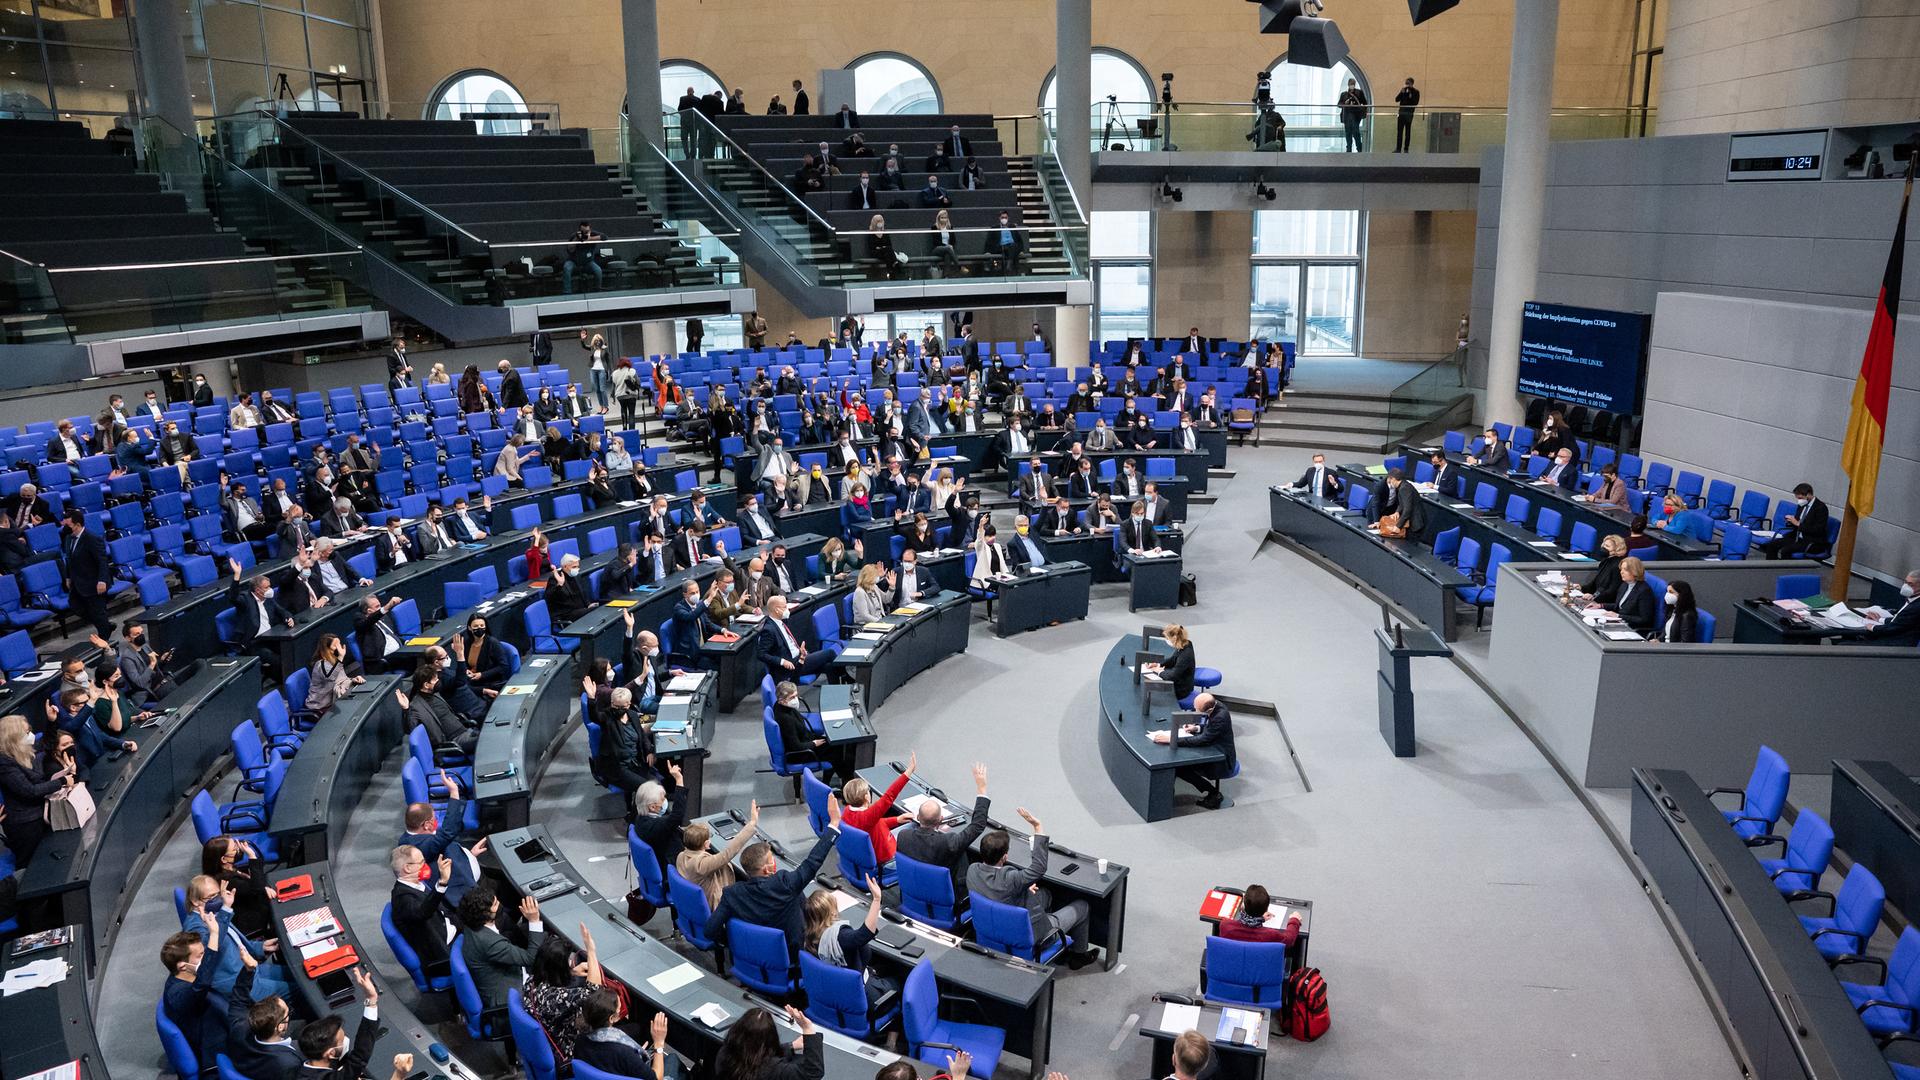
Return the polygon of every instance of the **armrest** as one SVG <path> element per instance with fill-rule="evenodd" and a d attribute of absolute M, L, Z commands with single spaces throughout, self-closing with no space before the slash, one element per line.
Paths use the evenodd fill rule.
<path fill-rule="evenodd" d="M 1886 960 L 1880 957 L 1858 954 L 1849 954 L 1834 959 L 1829 962 L 1829 968 L 1837 971 L 1840 967 L 1856 964 L 1872 964 L 1877 965 L 1880 971 L 1880 981 L 1884 983 L 1888 967 Z"/>
<path fill-rule="evenodd" d="M 1817 890 L 1806 890 L 1789 894 L 1785 899 L 1790 904 L 1803 900 L 1815 898 L 1825 898 L 1829 903 L 1829 917 L 1832 916 L 1836 903 L 1836 899 L 1833 893 Z"/>
<path fill-rule="evenodd" d="M 1807 876 L 1809 886 L 1817 883 L 1817 877 L 1816 872 L 1810 869 L 1790 867 L 1783 867 L 1770 873 L 1769 879 L 1776 882 L 1782 876 L 1788 874 L 1797 874 Z"/>
<path fill-rule="evenodd" d="M 1920 1043 L 1920 1035 L 1904 1032 L 1895 1032 L 1883 1038 L 1881 1045 L 1884 1054 L 1897 1043 Z"/>
<path fill-rule="evenodd" d="M 1747 846 L 1757 848 L 1772 843 L 1778 843 L 1782 845 L 1783 855 L 1785 850 L 1786 838 L 1775 834 L 1763 834 L 1745 839 Z"/>
<path fill-rule="evenodd" d="M 1888 1000 L 1876 999 L 1871 999 L 1856 1007 L 1856 1014 L 1862 1014 L 1869 1008 L 1880 1007 L 1896 1009 L 1906 1013 L 1909 1017 L 1920 1016 L 1920 1011 L 1913 1006 Z"/>
<path fill-rule="evenodd" d="M 233 805 L 221 814 L 221 823 L 223 832 L 256 832 L 264 830 L 267 826 L 266 819 L 267 809 L 263 803 L 247 803 Z M 236 822 L 241 823 L 243 827 L 235 828 Z"/>
<path fill-rule="evenodd" d="M 1744 814 L 1738 814 L 1730 820 L 1730 824 L 1736 824 L 1740 822 L 1747 821 L 1758 822 L 1771 828 L 1772 823 L 1769 819 L 1757 816 Z"/>
<path fill-rule="evenodd" d="M 1829 935 L 1838 935 L 1848 937 L 1854 941 L 1857 947 L 1864 947 L 1864 941 L 1860 934 L 1835 927 L 1819 929 L 1811 935 L 1811 940 L 1816 941 L 1822 937 Z"/>

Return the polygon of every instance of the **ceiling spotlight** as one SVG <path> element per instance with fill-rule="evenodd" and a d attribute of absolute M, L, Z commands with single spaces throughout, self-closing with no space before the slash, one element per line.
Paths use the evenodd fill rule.
<path fill-rule="evenodd" d="M 1342 34 L 1333 20 L 1302 15 L 1293 21 L 1289 29 L 1289 46 L 1286 57 L 1288 63 L 1317 68 L 1330 69 L 1347 58 L 1349 51 Z"/>
<path fill-rule="evenodd" d="M 1260 33 L 1276 35 L 1288 33 L 1293 20 L 1304 13 L 1304 0 L 1259 0 L 1263 9 L 1261 14 Z"/>
<path fill-rule="evenodd" d="M 1461 0 L 1408 0 L 1413 24 L 1417 25 L 1457 6 Z"/>
<path fill-rule="evenodd" d="M 1164 180 L 1158 194 L 1163 201 L 1175 203 L 1183 202 L 1184 192 L 1180 189 L 1174 187 L 1169 180 Z"/>
<path fill-rule="evenodd" d="M 1271 202 L 1275 200 L 1277 196 L 1276 190 L 1264 184 L 1263 180 L 1257 179 L 1254 194 L 1255 198 Z"/>

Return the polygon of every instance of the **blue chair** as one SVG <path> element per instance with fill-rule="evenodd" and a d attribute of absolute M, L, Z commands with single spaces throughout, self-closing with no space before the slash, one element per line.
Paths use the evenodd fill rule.
<path fill-rule="evenodd" d="M 1563 519 L 1561 512 L 1555 509 L 1543 507 L 1536 517 L 1534 532 L 1544 539 L 1558 542 Z"/>
<path fill-rule="evenodd" d="M 658 857 L 651 847 L 639 838 L 634 828 L 630 825 L 626 834 L 630 858 L 635 870 L 639 890 L 647 901 L 658 907 L 667 907 L 671 903 Z"/>
<path fill-rule="evenodd" d="M 819 779 L 817 773 L 812 770 L 804 770 L 801 774 L 801 786 L 807 810 L 808 823 L 816 837 L 824 834 L 829 822 L 827 808 L 832 791 L 831 787 Z"/>
<path fill-rule="evenodd" d="M 1596 529 L 1592 525 L 1585 522 L 1576 522 L 1571 529 L 1568 545 L 1570 551 L 1586 554 L 1592 553 L 1598 541 Z"/>
<path fill-rule="evenodd" d="M 944 1066 L 948 1055 L 955 1050 L 965 1050 L 972 1058 L 969 1074 L 991 1078 L 1005 1045 L 1006 1031 L 995 1027 L 942 1019 L 938 1013 L 941 1000 L 931 960 L 923 958 L 910 972 L 903 985 L 901 1002 L 909 1055 L 919 1060 Z"/>
<path fill-rule="evenodd" d="M 1722 560 L 1744 560 L 1748 558 L 1752 543 L 1752 530 L 1745 525 L 1729 520 L 1721 528 L 1721 545 L 1718 557 Z"/>
<path fill-rule="evenodd" d="M 177 1025 L 166 1015 L 164 999 L 160 999 L 155 1004 L 155 1022 L 166 1059 L 176 1076 L 183 1078 L 197 1078 L 200 1074 L 200 1064 L 191 1043 Z"/>
<path fill-rule="evenodd" d="M 1499 492 L 1491 483 L 1481 482 L 1475 489 L 1473 500 L 1473 505 L 1476 511 L 1483 513 L 1493 513 Z"/>
<path fill-rule="evenodd" d="M 1049 962 L 1074 942 L 1064 934 L 1055 934 L 1044 944 L 1034 941 L 1031 915 L 1025 907 L 994 901 L 970 889 L 970 908 L 977 942 L 984 947 L 1041 963 Z"/>
<path fill-rule="evenodd" d="M 476 1040 L 497 1040 L 507 1036 L 502 1027 L 502 1009 L 486 1010 L 463 955 L 464 935 L 459 935 L 449 944 L 450 962 L 450 976 L 458 1009 L 462 1015 L 468 1036 Z"/>
<path fill-rule="evenodd" d="M 29 632 L 25 630 L 18 630 L 0 637 L 0 668 L 11 678 L 37 667 L 39 660 Z"/>
<path fill-rule="evenodd" d="M 1474 604 L 1476 611 L 1476 629 L 1484 628 L 1484 611 L 1495 603 L 1499 568 L 1511 558 L 1511 552 L 1506 545 L 1497 543 L 1492 546 L 1484 572 L 1473 573 L 1476 586 L 1459 590 L 1461 598 Z"/>
<path fill-rule="evenodd" d="M 1505 504 L 1504 517 L 1510 523 L 1523 526 L 1531 507 L 1530 501 L 1517 494 L 1510 494 Z"/>
<path fill-rule="evenodd" d="M 1864 1025 L 1875 1037 L 1914 1032 L 1920 1017 L 1920 929 L 1909 926 L 1902 931 L 1890 956 L 1885 959 L 1862 955 L 1844 956 L 1833 962 L 1837 978 L 1840 967 L 1858 964 L 1878 964 L 1881 970 L 1881 982 L 1875 984 L 1857 983 L 1842 979 L 1840 983 Z"/>
<path fill-rule="evenodd" d="M 550 653 L 571 653 L 577 650 L 580 644 L 580 638 L 554 635 L 547 603 L 543 598 L 534 601 L 524 609 L 523 616 L 525 629 L 534 651 Z"/>
<path fill-rule="evenodd" d="M 1287 946 L 1280 942 L 1249 942 L 1213 936 L 1206 939 L 1205 962 L 1202 971 L 1202 992 L 1208 1000 L 1264 1008 L 1277 1008 L 1282 1004 L 1283 987 L 1287 971 Z"/>
<path fill-rule="evenodd" d="M 871 837 L 863 829 L 843 828 L 838 831 L 836 846 L 840 873 L 857 888 L 863 888 L 868 877 L 876 877 L 884 888 L 897 883 L 897 873 L 891 862 L 884 866 L 879 866 Z"/>
<path fill-rule="evenodd" d="M 215 1058 L 218 1080 L 253 1080 L 239 1072 L 227 1055 L 223 1053 L 216 1053 Z"/>
<path fill-rule="evenodd" d="M 1819 594 L 1822 587 L 1822 579 L 1820 574 L 1784 574 L 1776 579 L 1775 599 L 1800 599 Z"/>
<path fill-rule="evenodd" d="M 383 935 L 391 951 L 412 979 L 420 993 L 444 991 L 451 987 L 451 976 L 428 977 L 419 955 L 399 932 L 392 919 L 392 907 L 390 902 L 382 907 L 381 926 Z"/>
<path fill-rule="evenodd" d="M 852 1038 L 869 1040 L 897 1021 L 900 1010 L 898 999 L 881 1002 L 877 1016 L 870 1012 L 867 990 L 862 972 L 830 963 L 806 950 L 799 954 L 800 981 L 807 998 L 806 1015 L 823 1026 Z"/>
<path fill-rule="evenodd" d="M 258 794 L 265 791 L 268 771 L 268 753 L 257 729 L 251 720 L 242 720 L 231 729 L 230 744 L 236 767 L 241 774 L 240 785 L 242 790 Z"/>
<path fill-rule="evenodd" d="M 1771 832 L 1783 808 L 1790 784 L 1790 770 L 1784 758 L 1770 747 L 1764 745 L 1759 748 L 1754 767 L 1744 789 L 1716 788 L 1707 793 L 1709 798 L 1722 794 L 1741 794 L 1741 806 L 1735 810 L 1723 810 L 1723 815 L 1739 836 L 1748 840 Z"/>
<path fill-rule="evenodd" d="M 1759 858 L 1760 864 L 1780 891 L 1787 894 L 1816 889 L 1829 863 L 1834 843 L 1834 834 L 1829 824 L 1814 811 L 1802 809 L 1797 816 L 1790 834 L 1784 838 L 1770 833 L 1752 838 L 1748 844 L 1757 849 L 1771 843 L 1779 843 L 1782 847 L 1782 857 L 1777 859 Z"/>
<path fill-rule="evenodd" d="M 461 612 L 470 611 L 485 599 L 487 594 L 483 586 L 469 581 L 450 581 L 445 584 L 443 590 L 445 616 L 452 617 Z"/>
<path fill-rule="evenodd" d="M 1829 916 L 1800 916 L 1800 922 L 1821 955 L 1831 961 L 1851 954 L 1863 954 L 1879 923 L 1885 900 L 1884 888 L 1876 876 L 1863 864 L 1855 863 L 1850 869 L 1837 894 L 1814 890 L 1794 894 L 1787 899 L 1791 902 L 1815 898 L 1826 898 L 1830 904 Z"/>
<path fill-rule="evenodd" d="M 572 1074 L 575 1080 L 649 1080 L 642 1077 L 631 1077 L 605 1072 L 576 1059 L 571 1064 Z M 681 1075 L 686 1075 L 688 1071 L 682 1063 Z"/>
<path fill-rule="evenodd" d="M 705 929 L 712 910 L 702 889 L 687 880 L 673 865 L 666 868 L 667 891 L 673 911 L 674 924 L 688 942 L 699 948 L 719 956 L 723 949 L 719 943 L 707 937 Z"/>
<path fill-rule="evenodd" d="M 798 989 L 798 982 L 785 935 L 780 929 L 735 919 L 728 922 L 728 947 L 731 957 L 728 970 L 735 978 L 750 988 L 778 997 L 785 997 Z"/>
<path fill-rule="evenodd" d="M 900 910 L 910 917 L 949 932 L 954 932 L 971 921 L 969 911 L 960 907 L 954 893 L 952 874 L 947 868 L 921 862 L 901 854 L 896 854 L 895 865 L 900 893 Z"/>
<path fill-rule="evenodd" d="M 822 762 L 789 761 L 786 756 L 784 742 L 777 722 L 773 719 L 771 707 L 763 707 L 763 733 L 769 752 L 770 769 L 777 776 L 794 779 L 797 795 L 800 782 L 798 778 L 801 773 L 826 769 L 826 764 Z"/>
<path fill-rule="evenodd" d="M 1456 561 L 1461 540 L 1462 529 L 1457 526 L 1438 533 L 1433 539 L 1433 554 L 1448 565 L 1453 565 Z"/>
<path fill-rule="evenodd" d="M 511 1039 L 526 1076 L 531 1080 L 557 1080 L 557 1067 L 552 1046 L 542 1024 L 526 1011 L 519 988 L 509 988 L 507 1009 Z"/>
<path fill-rule="evenodd" d="M 1717 618 L 1705 609 L 1696 609 L 1697 623 L 1695 638 L 1695 643 L 1712 643 L 1717 634 Z"/>

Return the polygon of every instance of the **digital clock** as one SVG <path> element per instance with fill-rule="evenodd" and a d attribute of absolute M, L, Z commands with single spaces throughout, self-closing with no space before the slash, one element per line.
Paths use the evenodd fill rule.
<path fill-rule="evenodd" d="M 1731 135 L 1727 179 L 1733 181 L 1780 180 L 1818 180 L 1822 178 L 1822 166 L 1825 156 L 1827 133 L 1823 130 Z"/>

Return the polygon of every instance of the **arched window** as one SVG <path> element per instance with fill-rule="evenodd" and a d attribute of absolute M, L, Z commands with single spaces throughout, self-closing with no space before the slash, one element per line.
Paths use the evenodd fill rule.
<path fill-rule="evenodd" d="M 1355 80 L 1368 101 L 1374 105 L 1366 77 L 1349 59 L 1326 69 L 1290 64 L 1282 56 L 1270 68 L 1273 101 L 1286 122 L 1286 149 L 1293 151 L 1338 152 L 1344 150 L 1344 134 L 1336 102 L 1350 79 Z"/>
<path fill-rule="evenodd" d="M 690 86 L 698 97 L 719 89 L 724 98 L 727 93 L 723 83 L 711 70 L 693 61 L 684 59 L 673 59 L 662 62 L 660 70 L 661 99 L 663 113 L 676 112 L 679 100 Z"/>
<path fill-rule="evenodd" d="M 518 90 L 496 73 L 480 69 L 471 69 L 456 74 L 443 81 L 431 97 L 427 109 L 427 117 L 433 119 L 458 119 L 467 114 L 490 112 L 514 113 L 527 111 L 525 100 Z M 522 119 L 476 120 L 472 121 L 480 134 L 520 135 L 531 132 L 532 122 Z"/>
<path fill-rule="evenodd" d="M 855 77 L 854 110 L 861 114 L 934 114 L 943 111 L 940 92 L 930 73 L 916 61 L 899 54 L 875 53 L 859 58 L 846 66 Z M 814 112 L 822 114 L 837 112 L 839 102 L 814 102 Z"/>
<path fill-rule="evenodd" d="M 1092 53 L 1090 80 L 1092 107 L 1089 123 L 1095 149 L 1119 144 L 1140 149 L 1149 148 L 1137 145 L 1138 128 L 1136 120 L 1155 115 L 1157 96 L 1147 73 L 1130 55 L 1108 48 L 1095 48 Z M 1050 132 L 1053 128 L 1053 117 L 1057 102 L 1057 69 L 1050 72 L 1043 84 L 1039 103 Z"/>
<path fill-rule="evenodd" d="M 337 112 L 342 111 L 340 103 L 329 92 L 315 88 L 309 88 L 300 92 L 295 101 L 296 106 L 301 112 Z"/>

